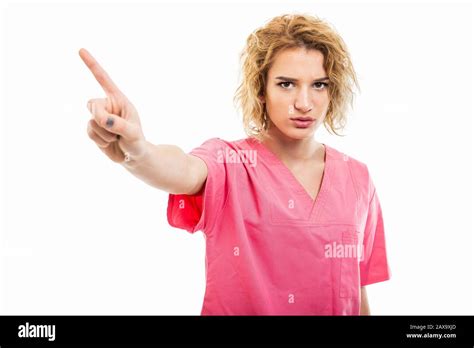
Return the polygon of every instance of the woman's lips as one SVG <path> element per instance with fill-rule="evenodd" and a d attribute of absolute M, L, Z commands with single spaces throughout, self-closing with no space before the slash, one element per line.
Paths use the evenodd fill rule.
<path fill-rule="evenodd" d="M 297 117 L 295 118 L 291 118 L 290 120 L 295 124 L 297 128 L 307 128 L 311 126 L 314 122 L 316 120 L 310 117 Z"/>

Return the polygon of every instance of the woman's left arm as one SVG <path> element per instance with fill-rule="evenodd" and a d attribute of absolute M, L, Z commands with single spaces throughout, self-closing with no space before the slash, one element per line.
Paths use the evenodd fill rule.
<path fill-rule="evenodd" d="M 367 294 L 366 290 L 364 286 L 362 286 L 361 289 L 361 304 L 360 315 L 370 315 L 370 311 Z"/>

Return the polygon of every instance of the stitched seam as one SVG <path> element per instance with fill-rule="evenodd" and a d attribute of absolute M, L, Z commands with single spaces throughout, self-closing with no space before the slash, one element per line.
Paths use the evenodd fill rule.
<path fill-rule="evenodd" d="M 351 175 L 351 180 L 353 184 L 354 189 L 356 194 L 357 200 L 358 202 L 360 199 L 360 193 L 359 193 L 357 185 L 356 185 L 353 173 L 352 162 L 353 161 L 349 158 L 348 162 L 347 160 L 347 165 L 349 169 L 350 177 Z"/>

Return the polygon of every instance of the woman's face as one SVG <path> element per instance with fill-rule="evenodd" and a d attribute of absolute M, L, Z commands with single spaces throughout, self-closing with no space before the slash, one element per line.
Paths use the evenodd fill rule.
<path fill-rule="evenodd" d="M 312 49 L 308 51 L 304 48 L 294 48 L 284 50 L 278 53 L 274 62 L 267 75 L 265 96 L 260 98 L 266 105 L 267 115 L 270 119 L 269 133 L 278 136 L 285 136 L 291 139 L 303 139 L 312 137 L 319 126 L 324 120 L 329 105 L 328 80 L 323 64 L 325 58 L 320 51 Z"/>

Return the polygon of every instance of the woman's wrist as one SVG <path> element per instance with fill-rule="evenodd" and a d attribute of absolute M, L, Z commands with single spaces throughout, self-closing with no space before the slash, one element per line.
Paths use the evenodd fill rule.
<path fill-rule="evenodd" d="M 133 152 L 124 152 L 124 158 L 122 162 L 120 162 L 120 164 L 128 169 L 132 169 L 136 168 L 140 166 L 145 162 L 148 155 L 150 151 L 149 152 L 151 144 L 147 141 L 145 139 L 143 145 L 139 147 L 140 149 L 139 151 L 134 154 Z"/>

